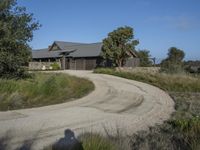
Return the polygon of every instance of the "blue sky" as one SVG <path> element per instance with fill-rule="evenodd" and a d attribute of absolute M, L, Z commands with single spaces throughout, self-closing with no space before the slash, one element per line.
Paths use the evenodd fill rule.
<path fill-rule="evenodd" d="M 18 5 L 27 7 L 27 11 L 33 13 L 35 18 L 42 24 L 42 27 L 34 33 L 34 39 L 30 44 L 33 49 L 45 48 L 55 40 L 78 42 L 86 42 L 88 43 L 99 42 L 108 35 L 107 34 L 118 27 L 127 25 L 133 27 L 135 31 L 135 38 L 139 39 L 140 43 L 137 47 L 137 49 L 146 49 L 150 50 L 152 56 L 158 58 L 158 59 L 165 58 L 169 47 L 175 46 L 185 51 L 186 55 L 186 59 L 200 60 L 200 0 L 18 0 Z"/>

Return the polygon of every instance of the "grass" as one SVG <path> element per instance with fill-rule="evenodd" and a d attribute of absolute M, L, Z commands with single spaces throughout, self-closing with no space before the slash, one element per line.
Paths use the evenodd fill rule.
<path fill-rule="evenodd" d="M 84 133 L 84 134 L 79 136 L 79 139 L 81 142 L 84 150 L 116 150 L 117 146 L 116 143 L 113 142 L 109 139 L 98 134 L 88 133 Z"/>
<path fill-rule="evenodd" d="M 94 89 L 94 87 L 93 83 L 85 79 L 72 76 L 64 74 L 58 74 L 40 73 L 36 73 L 33 77 L 28 79 L 22 80 L 18 80 L 0 79 L 0 111 L 3 111 L 17 109 L 37 107 L 55 104 L 66 102 L 83 96 L 86 95 Z"/>
<path fill-rule="evenodd" d="M 94 70 L 95 73 L 99 73 L 113 75 L 121 77 L 128 79 L 135 80 L 151 84 L 160 88 L 166 91 L 179 92 L 200 92 L 200 77 L 195 77 L 191 75 L 181 74 L 174 74 L 156 73 L 152 73 L 148 72 L 148 74 L 144 72 L 129 72 L 117 71 L 113 69 L 103 68 L 98 69 Z"/>

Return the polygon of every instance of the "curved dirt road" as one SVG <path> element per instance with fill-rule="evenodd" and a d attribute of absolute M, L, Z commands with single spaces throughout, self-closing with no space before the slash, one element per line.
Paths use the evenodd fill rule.
<path fill-rule="evenodd" d="M 153 86 L 139 82 L 112 76 L 99 74 L 93 74 L 88 71 L 61 71 L 67 73 L 81 77 L 85 77 L 93 81 L 95 85 L 95 91 L 85 97 L 78 100 L 62 104 L 55 105 L 38 108 L 20 110 L 5 112 L 0 112 L 0 135 L 3 135 L 5 132 L 10 130 L 13 137 L 12 141 L 13 145 L 22 142 L 24 138 L 29 139 L 36 135 L 37 139 L 35 146 L 37 150 L 45 145 L 53 142 L 63 136 L 64 130 L 69 128 L 75 131 L 76 135 L 85 132 L 89 131 L 105 133 L 105 129 L 112 134 L 115 134 L 116 129 L 121 131 L 125 134 L 132 134 L 139 130 L 146 129 L 150 126 L 160 123 L 169 118 L 174 109 L 174 103 L 170 96 L 163 91 Z"/>

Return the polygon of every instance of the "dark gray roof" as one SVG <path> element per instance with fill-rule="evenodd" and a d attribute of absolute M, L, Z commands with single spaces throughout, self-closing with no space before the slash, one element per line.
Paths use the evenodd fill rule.
<path fill-rule="evenodd" d="M 81 43 L 71 42 L 57 41 L 53 42 L 58 45 L 62 50 L 65 50 L 71 47 L 78 45 L 85 45 L 85 43 Z"/>
<path fill-rule="evenodd" d="M 89 44 L 81 43 L 67 42 L 55 41 L 54 43 L 58 45 L 61 50 L 53 51 L 49 51 L 49 48 L 38 50 L 33 50 L 32 53 L 32 58 L 38 59 L 41 58 L 58 58 L 62 56 L 60 54 L 64 52 L 69 52 L 68 58 L 69 57 L 95 57 L 100 56 L 101 51 L 102 43 L 95 43 Z"/>
<path fill-rule="evenodd" d="M 38 50 L 33 50 L 32 53 L 32 58 L 36 58 L 34 59 L 41 58 L 50 58 L 59 57 L 59 56 L 58 52 L 54 51 L 50 51 L 47 49 L 42 49 Z"/>
<path fill-rule="evenodd" d="M 101 51 L 102 43 L 92 43 L 94 44 L 89 44 L 79 45 L 73 46 L 73 50 L 74 48 L 75 50 L 74 52 L 69 54 L 70 57 L 93 57 L 100 56 Z"/>

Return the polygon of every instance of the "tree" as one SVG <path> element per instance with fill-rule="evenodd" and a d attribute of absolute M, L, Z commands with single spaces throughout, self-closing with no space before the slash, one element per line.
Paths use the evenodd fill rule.
<path fill-rule="evenodd" d="M 103 58 L 107 60 L 111 60 L 114 64 L 114 66 L 121 67 L 123 66 L 126 61 L 126 59 L 130 57 L 130 51 L 135 51 L 135 46 L 140 43 L 138 42 L 140 41 L 134 40 L 134 32 L 132 28 L 127 26 L 123 27 L 121 27 L 108 34 L 108 37 L 103 40 L 102 52 L 101 54 Z"/>
<path fill-rule="evenodd" d="M 168 57 L 161 62 L 161 70 L 165 72 L 173 73 L 177 73 L 181 71 L 182 73 L 183 69 L 183 60 L 185 56 L 185 55 L 184 51 L 175 47 L 171 47 L 168 51 Z"/>
<path fill-rule="evenodd" d="M 152 65 L 152 62 L 149 58 L 151 57 L 150 52 L 151 51 L 145 50 L 139 50 L 137 53 L 137 54 L 140 59 L 140 66 L 144 67 L 148 67 Z"/>
<path fill-rule="evenodd" d="M 25 74 L 25 70 L 23 66 L 27 64 L 30 58 L 31 50 L 31 49 L 28 44 L 32 39 L 33 37 L 33 31 L 39 28 L 40 27 L 39 23 L 35 21 L 32 14 L 30 14 L 26 13 L 26 8 L 24 7 L 18 7 L 17 4 L 16 0 L 1 0 L 0 3 L 0 77 L 13 78 L 20 78 L 24 76 Z"/>

